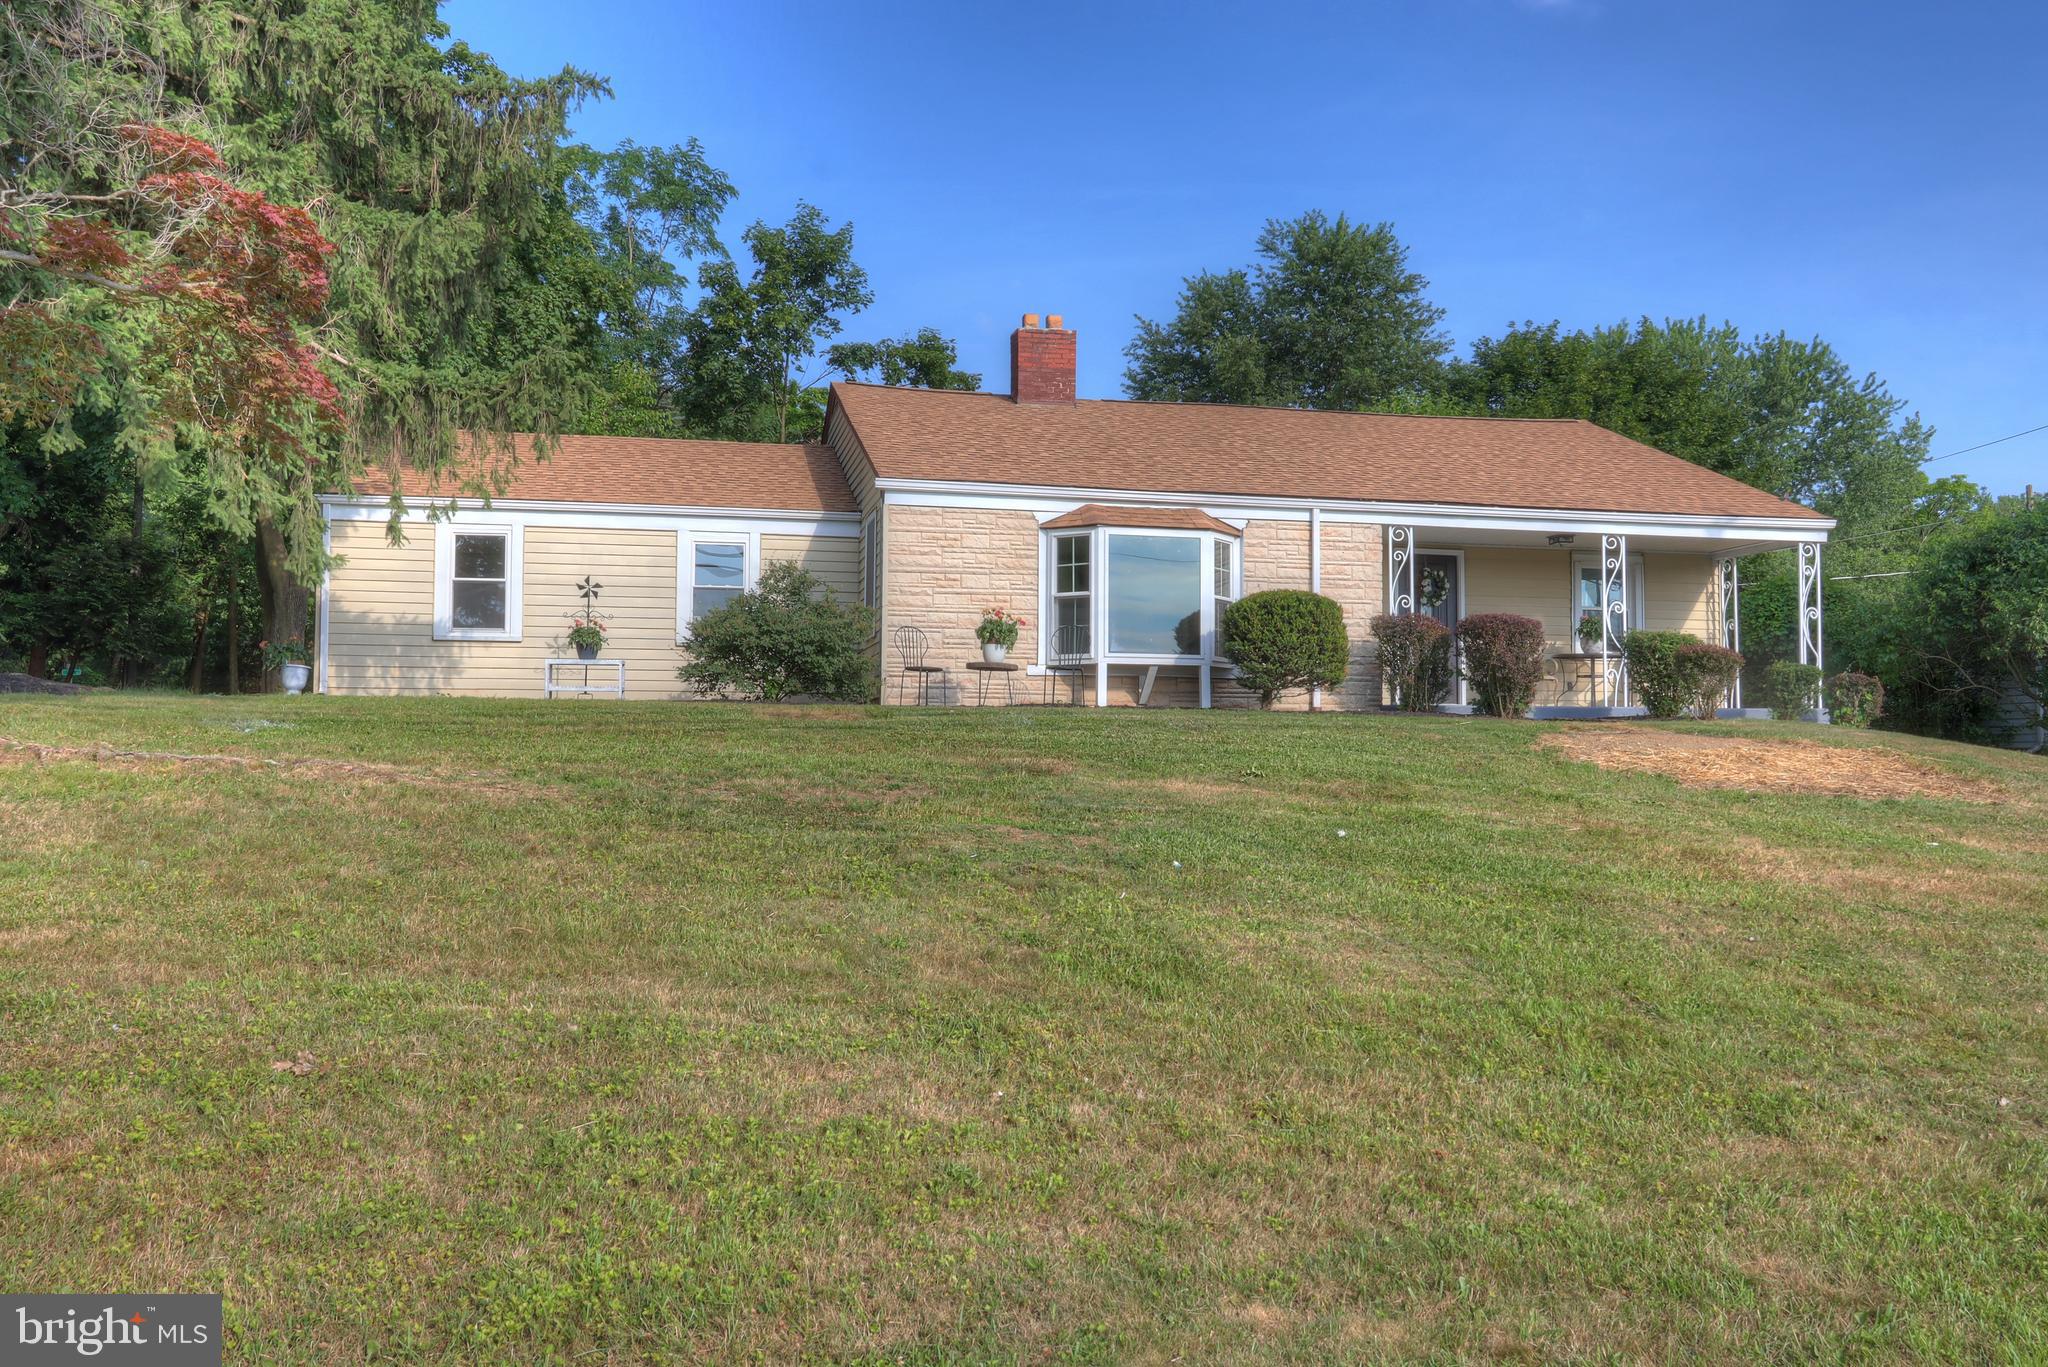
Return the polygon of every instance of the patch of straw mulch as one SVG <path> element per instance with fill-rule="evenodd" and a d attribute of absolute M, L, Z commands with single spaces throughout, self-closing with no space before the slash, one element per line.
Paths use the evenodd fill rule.
<path fill-rule="evenodd" d="M 1984 780 L 1962 777 L 1878 746 L 1836 747 L 1799 739 L 1763 739 L 1662 731 L 1620 724 L 1564 728 L 1543 737 L 1537 745 L 1606 769 L 1661 774 L 1691 786 L 1872 798 L 1930 797 L 1994 803 L 2007 796 L 2000 786 Z"/>

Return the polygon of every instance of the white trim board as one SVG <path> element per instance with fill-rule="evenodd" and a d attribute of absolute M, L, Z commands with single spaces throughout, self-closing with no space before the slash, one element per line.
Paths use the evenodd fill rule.
<path fill-rule="evenodd" d="M 1760 535 L 1779 542 L 1826 541 L 1835 520 L 1823 518 L 1731 516 L 1717 517 L 1677 514 L 1283 498 L 1176 492 L 1011 486 L 982 483 L 885 479 L 876 481 L 886 503 L 901 506 L 990 508 L 1056 514 L 1087 503 L 1193 507 L 1227 520 L 1310 521 L 1400 523 L 1419 527 L 1464 528 L 1535 532 L 1594 531 L 1646 536 L 1686 535 L 1719 540 L 1755 539 Z"/>
<path fill-rule="evenodd" d="M 859 513 L 815 515 L 715 509 L 683 509 L 640 511 L 609 511 L 598 505 L 557 505 L 516 507 L 507 503 L 473 504 L 455 507 L 447 516 L 436 516 L 426 509 L 408 508 L 399 522 L 407 526 L 453 522 L 467 525 L 478 519 L 493 525 L 542 526 L 572 528 L 658 530 L 699 527 L 709 530 L 743 530 L 757 534 L 825 536 L 855 538 L 861 534 Z M 388 502 L 344 499 L 323 495 L 322 507 L 328 521 L 360 521 L 381 522 L 390 520 L 391 510 Z"/>

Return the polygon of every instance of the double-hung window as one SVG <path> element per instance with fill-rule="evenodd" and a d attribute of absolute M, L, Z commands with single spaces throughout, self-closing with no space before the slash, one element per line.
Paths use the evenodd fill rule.
<path fill-rule="evenodd" d="M 1570 630 L 1575 640 L 1579 623 L 1588 613 L 1597 616 L 1602 610 L 1602 584 L 1604 576 L 1601 558 L 1597 554 L 1582 553 L 1574 554 L 1573 600 Z M 1643 561 L 1640 555 L 1632 554 L 1628 557 L 1626 589 L 1627 619 L 1621 626 L 1624 631 L 1638 630 L 1644 626 L 1645 614 Z M 1608 584 L 1607 600 L 1610 604 L 1623 596 L 1621 583 Z"/>
<path fill-rule="evenodd" d="M 436 527 L 435 635 L 437 639 L 518 640 L 521 634 L 520 529 L 513 526 L 467 525 L 443 522 Z"/>
<path fill-rule="evenodd" d="M 1214 647 L 1211 654 L 1219 657 L 1224 654 L 1224 611 L 1235 600 L 1234 539 L 1215 537 L 1211 539 L 1212 553 L 1212 600 L 1214 631 Z"/>
<path fill-rule="evenodd" d="M 723 541 L 704 539 L 691 542 L 689 617 L 692 621 L 733 601 L 747 586 L 747 544 L 743 541 Z"/>
<path fill-rule="evenodd" d="M 1092 584 L 1092 532 L 1053 537 L 1053 602 L 1051 616 L 1053 627 L 1052 645 L 1054 654 L 1064 656 L 1085 656 L 1091 654 Z"/>

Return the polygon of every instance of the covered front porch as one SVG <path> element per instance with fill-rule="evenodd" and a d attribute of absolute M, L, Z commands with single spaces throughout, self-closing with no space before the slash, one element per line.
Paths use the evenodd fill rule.
<path fill-rule="evenodd" d="M 1541 718 L 1604 718 L 1642 715 L 1621 648 L 1624 635 L 1635 630 L 1679 631 L 1738 651 L 1742 648 L 1740 597 L 1743 560 L 1762 552 L 1796 547 L 1799 555 L 1799 660 L 1819 667 L 1822 659 L 1821 549 L 1826 526 L 1758 526 L 1759 518 L 1730 524 L 1618 522 L 1604 527 L 1562 515 L 1554 525 L 1539 519 L 1395 522 L 1384 527 L 1386 611 L 1425 613 L 1449 626 L 1478 613 L 1514 613 L 1543 623 L 1546 671 L 1530 715 Z M 1724 704 L 1723 716 L 1764 716 L 1763 710 L 1744 707 L 1739 681 Z M 1462 710 L 1470 706 L 1468 685 L 1460 678 L 1445 709 Z"/>

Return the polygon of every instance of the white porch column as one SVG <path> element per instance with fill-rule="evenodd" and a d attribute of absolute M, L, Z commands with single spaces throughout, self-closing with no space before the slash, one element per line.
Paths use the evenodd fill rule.
<path fill-rule="evenodd" d="M 1099 708 L 1108 706 L 1107 695 L 1109 668 L 1106 655 L 1099 651 L 1096 665 L 1095 706 Z"/>
<path fill-rule="evenodd" d="M 1602 705 L 1608 707 L 1626 706 L 1628 685 L 1625 657 L 1620 654 L 1621 641 L 1627 630 L 1628 616 L 1627 537 L 1622 534 L 1602 534 L 1601 580 L 1602 621 L 1601 660 Z"/>
<path fill-rule="evenodd" d="M 1799 549 L 1799 663 L 1823 668 L 1822 631 L 1821 544 L 1805 541 Z"/>
<path fill-rule="evenodd" d="M 1389 524 L 1386 529 L 1387 547 L 1387 605 L 1389 613 L 1398 614 L 1414 612 L 1416 602 L 1416 576 L 1414 527 L 1403 524 Z"/>
<path fill-rule="evenodd" d="M 1721 558 L 1718 564 L 1718 579 L 1721 595 L 1721 616 L 1722 644 L 1726 649 L 1740 653 L 1739 561 L 1735 556 Z M 1741 676 L 1738 670 L 1729 688 L 1726 700 L 1728 707 L 1735 709 L 1741 709 Z"/>

